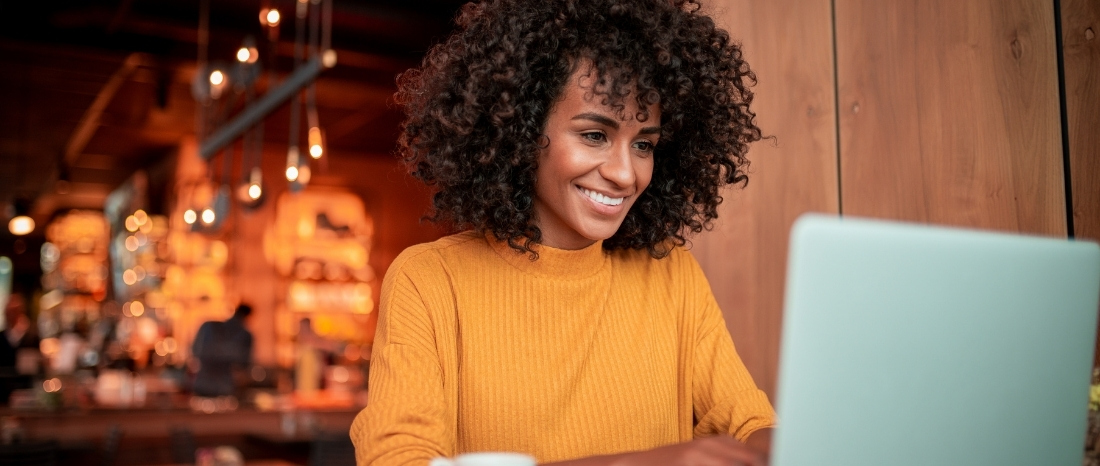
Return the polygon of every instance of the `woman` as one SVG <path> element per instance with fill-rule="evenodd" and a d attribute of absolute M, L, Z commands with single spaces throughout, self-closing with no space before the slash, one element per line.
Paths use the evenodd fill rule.
<path fill-rule="evenodd" d="M 515 451 L 562 464 L 761 464 L 774 414 L 765 395 L 757 389 L 737 355 L 705 278 L 684 246 L 686 231 L 699 232 L 716 216 L 720 186 L 744 181 L 748 144 L 761 138 L 749 107 L 754 79 L 738 48 L 691 0 L 492 0 L 463 7 L 457 32 L 429 53 L 420 68 L 401 75 L 398 97 L 408 114 L 400 144 L 412 174 L 435 187 L 434 218 L 466 231 L 406 250 L 392 263 L 383 284 L 368 403 L 350 429 L 360 465 L 425 464 L 433 457 L 472 451 Z"/>

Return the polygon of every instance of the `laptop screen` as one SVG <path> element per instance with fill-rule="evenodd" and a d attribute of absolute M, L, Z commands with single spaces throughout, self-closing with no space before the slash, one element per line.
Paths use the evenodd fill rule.
<path fill-rule="evenodd" d="M 774 465 L 1004 465 L 1008 464 L 1081 465 L 1100 288 L 1100 249 L 1093 243 L 812 214 L 799 218 L 792 230 L 784 310 L 777 407 L 779 417 L 772 457 Z"/>

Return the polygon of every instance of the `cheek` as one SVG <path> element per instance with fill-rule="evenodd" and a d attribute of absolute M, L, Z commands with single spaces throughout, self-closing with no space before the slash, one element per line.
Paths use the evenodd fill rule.
<path fill-rule="evenodd" d="M 636 159 L 635 168 L 636 186 L 639 192 L 643 191 L 648 187 L 652 180 L 654 168 L 653 155 L 645 159 Z"/>
<path fill-rule="evenodd" d="M 536 186 L 543 185 L 553 169 L 550 151 L 546 149 L 541 149 L 537 161 L 537 166 L 535 170 L 535 174 Z"/>
<path fill-rule="evenodd" d="M 540 155 L 538 166 L 535 172 L 535 193 L 537 197 L 545 201 L 548 196 L 552 196 L 563 175 L 561 165 L 560 154 L 544 149 Z"/>
<path fill-rule="evenodd" d="M 539 166 L 536 172 L 536 180 L 547 183 L 565 183 L 595 168 L 592 162 L 593 158 L 585 152 L 585 147 L 571 147 L 565 144 L 558 144 L 542 151 L 539 161 Z"/>

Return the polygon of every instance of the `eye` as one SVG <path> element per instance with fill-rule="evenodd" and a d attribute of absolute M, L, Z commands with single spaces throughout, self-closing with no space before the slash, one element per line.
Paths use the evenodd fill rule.
<path fill-rule="evenodd" d="M 606 136 L 603 132 L 595 131 L 581 133 L 581 137 L 587 141 L 595 143 L 601 143 L 606 141 Z"/>
<path fill-rule="evenodd" d="M 635 149 L 644 152 L 648 153 L 652 153 L 655 147 L 655 143 L 651 142 L 647 140 L 639 140 L 641 141 L 636 141 L 633 145 Z"/>

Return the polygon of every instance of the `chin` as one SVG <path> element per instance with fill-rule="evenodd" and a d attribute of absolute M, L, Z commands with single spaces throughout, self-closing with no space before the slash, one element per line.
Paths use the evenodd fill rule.
<path fill-rule="evenodd" d="M 594 228 L 582 233 L 582 236 L 593 241 L 600 241 L 609 239 L 616 234 L 621 223 L 621 222 L 614 226 L 614 228 L 606 227 L 608 228 Z"/>

